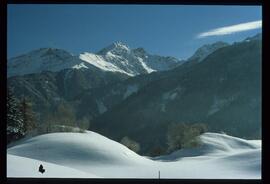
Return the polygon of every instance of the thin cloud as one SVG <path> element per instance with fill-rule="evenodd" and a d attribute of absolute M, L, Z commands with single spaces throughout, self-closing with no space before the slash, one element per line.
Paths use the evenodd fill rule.
<path fill-rule="evenodd" d="M 256 21 L 255 21 L 244 23 L 238 24 L 230 26 L 222 27 L 207 31 L 208 32 L 204 32 L 197 35 L 197 38 L 202 38 L 210 36 L 213 36 L 226 35 L 238 32 L 248 31 L 249 30 L 258 29 L 262 27 L 262 21 L 260 20 Z"/>

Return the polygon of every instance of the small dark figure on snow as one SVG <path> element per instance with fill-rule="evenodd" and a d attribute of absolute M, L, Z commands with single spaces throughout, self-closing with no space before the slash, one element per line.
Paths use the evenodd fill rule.
<path fill-rule="evenodd" d="M 45 168 L 44 170 L 42 163 L 39 167 L 39 172 L 41 172 L 43 174 L 45 172 Z"/>

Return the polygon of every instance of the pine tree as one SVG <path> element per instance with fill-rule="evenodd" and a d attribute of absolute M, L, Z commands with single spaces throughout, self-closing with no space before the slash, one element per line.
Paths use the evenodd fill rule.
<path fill-rule="evenodd" d="M 19 108 L 19 103 L 17 99 L 15 97 L 12 90 L 9 88 L 8 87 L 7 96 L 7 144 L 24 136 L 25 133 L 23 129 L 23 124 L 22 115 Z"/>
<path fill-rule="evenodd" d="M 35 117 L 34 113 L 32 109 L 32 105 L 30 101 L 27 98 L 23 97 L 23 99 L 21 101 L 20 108 L 22 115 L 23 130 L 25 133 L 26 134 L 30 132 L 32 130 L 36 128 Z"/>

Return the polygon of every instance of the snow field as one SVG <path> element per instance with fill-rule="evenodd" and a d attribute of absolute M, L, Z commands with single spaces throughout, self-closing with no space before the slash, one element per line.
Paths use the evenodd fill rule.
<path fill-rule="evenodd" d="M 152 158 L 141 156 L 135 153 L 119 143 L 109 139 L 95 132 L 87 131 L 87 133 L 52 133 L 39 136 L 23 141 L 7 150 L 8 155 L 7 170 L 8 177 L 68 177 L 79 178 L 86 177 L 123 178 L 157 178 L 159 170 L 161 173 L 161 178 L 180 178 L 201 179 L 205 178 L 218 179 L 261 179 L 261 140 L 246 140 L 222 134 L 212 133 L 206 133 L 201 136 L 202 145 L 196 148 L 179 150 L 168 155 Z M 38 166 L 42 163 L 46 171 L 43 175 L 37 172 Z M 63 175 L 62 170 L 69 174 Z"/>

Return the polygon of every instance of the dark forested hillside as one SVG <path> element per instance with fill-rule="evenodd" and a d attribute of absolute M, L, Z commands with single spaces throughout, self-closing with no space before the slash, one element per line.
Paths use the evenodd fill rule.
<path fill-rule="evenodd" d="M 192 65 L 182 70 L 183 65 L 167 73 L 167 76 L 154 81 L 145 86 L 115 107 L 95 119 L 92 125 L 92 129 L 114 139 L 119 140 L 124 136 L 128 136 L 142 144 L 142 151 L 146 152 L 156 145 L 161 144 L 166 146 L 166 132 L 169 123 L 203 123 L 207 124 L 210 131 L 222 131 L 236 136 L 248 138 L 255 138 L 260 136 L 261 120 L 261 40 L 253 40 L 251 41 L 238 43 L 219 49 L 211 54 L 198 64 Z"/>

